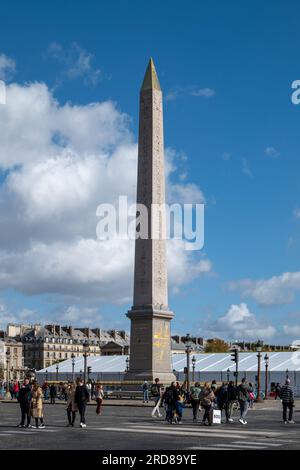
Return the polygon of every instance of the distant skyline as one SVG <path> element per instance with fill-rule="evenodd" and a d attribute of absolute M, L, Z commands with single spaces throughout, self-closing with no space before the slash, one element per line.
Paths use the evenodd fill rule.
<path fill-rule="evenodd" d="M 9 322 L 77 324 L 129 330 L 129 322 L 125 314 L 132 304 L 134 246 L 132 242 L 116 240 L 101 243 L 96 237 L 96 208 L 102 202 L 115 202 L 120 194 L 128 195 L 129 201 L 135 201 L 139 92 L 149 57 L 153 57 L 164 97 L 165 150 L 167 165 L 167 198 L 169 202 L 205 203 L 205 242 L 202 251 L 187 252 L 180 242 L 169 242 L 169 306 L 175 313 L 171 334 L 188 332 L 205 337 L 217 336 L 227 340 L 262 340 L 272 343 L 289 344 L 300 337 L 300 170 L 299 147 L 300 106 L 292 103 L 292 83 L 300 78 L 300 65 L 297 46 L 300 40 L 300 4 L 293 0 L 288 5 L 283 1 L 243 3 L 233 0 L 229 2 L 153 1 L 150 8 L 137 0 L 104 2 L 26 2 L 13 0 L 1 6 L 0 51 L 0 79 L 6 83 L 6 103 L 0 105 L 0 327 Z"/>

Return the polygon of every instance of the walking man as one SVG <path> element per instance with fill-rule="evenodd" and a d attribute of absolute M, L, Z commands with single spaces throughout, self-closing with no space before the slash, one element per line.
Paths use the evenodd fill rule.
<path fill-rule="evenodd" d="M 21 413 L 21 421 L 18 427 L 25 427 L 30 428 L 31 427 L 30 423 L 31 419 L 31 402 L 32 396 L 31 391 L 31 387 L 30 383 L 29 378 L 25 378 L 23 383 L 19 391 L 18 397 L 18 401 L 20 405 Z M 26 427 L 25 424 L 25 419 L 26 417 L 27 421 Z"/>
<path fill-rule="evenodd" d="M 50 389 L 50 404 L 55 404 L 56 392 L 56 388 L 54 384 L 51 384 Z"/>
<path fill-rule="evenodd" d="M 82 378 L 78 378 L 76 382 L 77 384 L 75 392 L 75 399 L 74 401 L 77 405 L 80 416 L 80 427 L 82 428 L 86 428 L 86 421 L 85 417 L 86 405 L 89 400 L 89 394 L 85 384 L 84 383 Z"/>
<path fill-rule="evenodd" d="M 239 422 L 242 424 L 246 426 L 247 422 L 245 419 L 246 416 L 248 411 L 249 405 L 249 388 L 247 382 L 245 378 L 243 378 L 241 383 L 238 388 L 238 399 L 240 407 L 240 417 Z"/>
<path fill-rule="evenodd" d="M 284 424 L 294 424 L 293 418 L 294 398 L 294 393 L 292 388 L 290 384 L 290 379 L 286 378 L 285 385 L 282 386 L 280 392 L 280 399 L 282 400 L 283 412 L 283 420 Z M 287 421 L 287 419 L 287 410 L 289 410 L 289 416 Z"/>
<path fill-rule="evenodd" d="M 151 387 L 151 396 L 153 397 L 155 405 L 154 406 L 152 413 L 152 417 L 155 417 L 157 413 L 158 418 L 162 416 L 160 412 L 159 408 L 161 401 L 161 384 L 160 386 L 159 378 L 155 378 L 155 380 Z"/>
<path fill-rule="evenodd" d="M 191 402 L 193 413 L 193 421 L 196 422 L 197 420 L 197 416 L 200 404 L 201 389 L 199 381 L 198 383 L 197 381 L 193 387 L 191 387 Z"/>

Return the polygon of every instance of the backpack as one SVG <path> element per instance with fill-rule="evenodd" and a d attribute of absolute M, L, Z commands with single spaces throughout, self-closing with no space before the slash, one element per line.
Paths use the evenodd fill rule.
<path fill-rule="evenodd" d="M 151 395 L 155 397 L 159 396 L 159 392 L 157 384 L 152 384 L 151 389 Z"/>
<path fill-rule="evenodd" d="M 169 405 L 172 404 L 174 399 L 173 390 L 170 389 L 166 391 L 164 398 L 165 403 Z"/>
<path fill-rule="evenodd" d="M 193 387 L 191 391 L 191 398 L 194 400 L 199 400 L 201 392 L 201 389 L 197 387 Z"/>

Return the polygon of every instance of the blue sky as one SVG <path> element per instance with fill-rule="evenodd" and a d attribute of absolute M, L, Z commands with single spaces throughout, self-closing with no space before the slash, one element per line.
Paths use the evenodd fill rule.
<path fill-rule="evenodd" d="M 54 156 L 44 141 L 29 139 L 27 160 L 6 156 L 10 141 L 21 139 L 17 151 L 21 153 L 27 133 L 22 137 L 22 119 L 26 119 L 25 95 L 34 97 L 37 84 L 44 83 L 46 88 L 37 92 L 43 95 L 45 110 L 37 125 L 33 117 L 33 134 L 40 136 L 48 124 L 50 134 L 55 126 L 46 123 L 40 130 L 40 122 L 47 119 L 47 98 L 61 110 L 53 119 L 58 122 L 54 138 L 69 137 L 61 147 L 71 145 L 81 154 L 96 130 L 90 127 L 79 143 L 74 129 L 69 130 L 68 121 L 78 117 L 78 106 L 87 117 L 89 103 L 114 103 L 100 118 L 84 117 L 86 127 L 96 120 L 113 122 L 108 131 L 128 153 L 128 161 L 132 162 L 138 127 L 138 93 L 149 57 L 153 57 L 164 94 L 165 144 L 173 158 L 174 170 L 170 176 L 170 184 L 181 184 L 186 191 L 192 183 L 198 198 L 202 191 L 205 201 L 205 248 L 186 261 L 188 283 L 170 284 L 170 306 L 176 314 L 172 331 L 184 333 L 188 331 L 234 339 L 257 339 L 258 334 L 267 341 L 288 343 L 300 337 L 300 276 L 299 269 L 300 235 L 300 180 L 299 144 L 300 107 L 291 103 L 291 83 L 300 77 L 299 45 L 300 39 L 300 5 L 297 1 L 248 2 L 228 1 L 152 1 L 150 5 L 140 1 L 84 2 L 11 2 L 1 6 L 0 53 L 7 58 L 2 64 L 2 78 L 11 89 L 7 95 L 11 102 L 0 108 L 0 125 L 10 139 L 0 152 L 3 228 L 7 235 L 0 239 L 0 258 L 6 269 L 0 267 L 0 302 L 4 318 L 25 321 L 47 320 L 101 323 L 105 326 L 128 327 L 124 314 L 131 304 L 127 297 L 115 298 L 112 291 L 121 285 L 122 269 L 110 277 L 110 283 L 99 296 L 88 290 L 82 295 L 74 295 L 80 280 L 72 281 L 72 263 L 58 279 L 44 280 L 41 252 L 27 249 L 31 242 L 50 244 L 56 252 L 68 229 L 58 230 L 59 222 L 68 220 L 61 211 L 61 219 L 46 220 L 47 204 L 52 204 L 54 195 L 44 206 L 45 213 L 38 212 L 39 220 L 31 218 L 33 209 L 23 205 L 30 215 L 25 224 L 17 226 L 18 215 L 8 223 L 7 206 L 14 208 L 17 201 L 35 201 L 35 165 Z M 30 287 L 22 277 L 16 260 L 22 264 L 32 276 Z M 68 226 L 74 238 L 82 236 L 81 228 L 70 222 Z M 109 152 L 114 144 L 106 134 L 101 150 Z M 40 153 L 33 161 L 31 145 L 36 145 Z M 91 144 L 90 155 L 98 151 L 100 143 Z M 64 178 L 65 165 L 59 174 L 73 188 L 71 179 Z M 84 278 L 85 285 L 90 278 L 97 285 L 94 273 Z M 200 261 L 207 260 L 209 267 L 199 268 Z M 23 242 L 14 234 L 24 232 Z M 31 270 L 30 256 L 36 256 Z M 41 234 L 43 225 L 49 236 Z M 65 262 L 63 248 L 60 261 Z M 39 269 L 34 264 L 41 258 Z M 68 195 L 61 198 L 68 203 Z"/>

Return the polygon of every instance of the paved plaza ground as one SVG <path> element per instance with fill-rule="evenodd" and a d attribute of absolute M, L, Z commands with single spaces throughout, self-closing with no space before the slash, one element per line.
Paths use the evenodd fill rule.
<path fill-rule="evenodd" d="M 106 400 L 101 417 L 96 415 L 94 405 L 88 405 L 87 410 L 87 429 L 80 429 L 78 418 L 74 428 L 67 427 L 65 406 L 62 402 L 55 405 L 45 404 L 44 411 L 46 429 L 20 429 L 15 427 L 19 422 L 19 407 L 17 403 L 0 403 L 0 449 L 20 449 L 25 450 L 45 449 L 120 450 L 180 450 L 207 449 L 214 450 L 245 449 L 249 450 L 266 449 L 270 450 L 285 449 L 300 449 L 300 402 L 296 402 L 295 413 L 296 425 L 284 425 L 281 420 L 281 403 L 272 400 L 258 405 L 248 413 L 246 426 L 241 425 L 235 418 L 234 423 L 217 425 L 206 427 L 193 423 L 191 408 L 185 409 L 183 425 L 170 425 L 162 419 L 152 419 L 151 414 L 151 408 L 139 406 L 127 401 L 125 406 L 117 402 Z"/>

